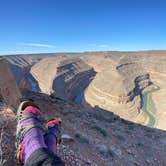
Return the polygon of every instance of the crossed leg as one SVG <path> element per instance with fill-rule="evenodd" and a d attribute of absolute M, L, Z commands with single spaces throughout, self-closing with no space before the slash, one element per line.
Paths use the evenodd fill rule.
<path fill-rule="evenodd" d="M 20 104 L 18 111 L 17 118 L 17 135 L 16 133 L 17 138 L 17 142 L 18 158 L 21 164 L 27 166 L 63 166 L 65 165 L 63 161 L 58 157 L 56 153 L 57 143 L 59 138 L 58 137 L 60 131 L 59 127 L 61 122 L 57 119 L 52 119 L 46 124 L 47 130 L 46 134 L 43 128 L 44 128 L 41 121 L 41 116 L 42 114 L 38 106 L 31 102 L 27 101 Z"/>

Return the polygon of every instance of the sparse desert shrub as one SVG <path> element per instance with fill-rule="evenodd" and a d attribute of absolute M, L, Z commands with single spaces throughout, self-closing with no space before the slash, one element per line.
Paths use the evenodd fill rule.
<path fill-rule="evenodd" d="M 151 133 L 146 133 L 145 136 L 149 137 L 147 138 L 152 138 L 153 136 L 153 134 Z"/>
<path fill-rule="evenodd" d="M 135 144 L 137 145 L 135 146 L 139 147 L 143 147 L 144 145 L 140 142 L 139 142 Z"/>
<path fill-rule="evenodd" d="M 108 151 L 109 156 L 114 157 L 115 154 L 114 153 L 110 148 Z"/>
<path fill-rule="evenodd" d="M 116 137 L 120 140 L 122 141 L 125 140 L 124 136 L 118 134 Z"/>
<path fill-rule="evenodd" d="M 97 106 L 95 106 L 93 116 L 95 118 L 98 120 L 108 122 L 109 123 L 113 123 L 120 119 L 121 118 L 117 115 L 116 115 L 111 112 L 109 112 Z"/>
<path fill-rule="evenodd" d="M 133 132 L 130 130 L 126 130 L 126 134 L 130 134 L 129 135 Z"/>
<path fill-rule="evenodd" d="M 145 127 L 144 128 L 147 133 L 152 133 L 153 131 L 151 128 Z"/>
<path fill-rule="evenodd" d="M 85 143 L 89 144 L 89 140 L 85 137 L 78 133 L 76 133 L 75 136 L 81 143 Z"/>
<path fill-rule="evenodd" d="M 147 138 L 152 138 L 154 133 L 152 129 L 150 128 L 146 128 L 148 127 L 144 128 L 145 130 L 145 136 L 149 137 Z"/>
<path fill-rule="evenodd" d="M 107 131 L 104 129 L 98 126 L 95 125 L 90 128 L 94 129 L 100 133 L 105 137 L 107 136 Z"/>
<path fill-rule="evenodd" d="M 65 109 L 61 108 L 61 109 L 63 113 L 63 115 L 74 114 L 75 116 L 79 116 L 83 115 L 83 112 L 80 110 L 74 109 L 76 110 L 72 109 L 74 110 L 70 109 Z"/>
<path fill-rule="evenodd" d="M 129 130 L 133 130 L 134 129 L 134 125 L 129 125 L 128 128 Z"/>
<path fill-rule="evenodd" d="M 96 148 L 99 153 L 106 157 L 112 157 L 110 158 L 114 157 L 114 152 L 107 146 L 103 144 L 99 145 L 96 147 Z"/>

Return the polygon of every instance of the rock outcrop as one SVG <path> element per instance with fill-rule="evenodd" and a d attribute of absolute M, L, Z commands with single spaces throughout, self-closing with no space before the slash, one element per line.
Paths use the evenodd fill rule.
<path fill-rule="evenodd" d="M 82 60 L 88 64 L 89 65 L 93 67 L 95 71 L 99 73 L 100 72 L 109 69 L 107 70 L 111 69 L 115 68 L 115 67 L 117 64 L 117 62 L 113 59 L 109 57 L 107 51 L 106 53 L 104 52 L 95 53 L 91 52 L 93 53 L 85 53 L 81 56 L 80 56 Z"/>
<path fill-rule="evenodd" d="M 1 100 L 5 102 L 16 109 L 18 106 L 21 96 L 19 89 L 13 76 L 11 73 L 10 69 L 9 68 L 8 63 L 5 59 L 1 59 L 0 62 L 0 90 Z"/>
<path fill-rule="evenodd" d="M 129 56 L 125 56 L 121 59 L 120 59 L 119 63 L 116 68 L 118 72 L 119 72 L 121 76 L 125 78 L 125 83 L 124 81 L 125 87 L 131 88 L 129 89 L 134 89 L 134 90 L 136 94 L 134 95 L 140 94 L 139 91 L 143 90 L 145 88 L 151 84 L 152 84 L 151 80 L 150 79 L 150 75 L 144 69 L 142 65 L 136 62 L 132 61 L 133 60 L 128 57 Z"/>

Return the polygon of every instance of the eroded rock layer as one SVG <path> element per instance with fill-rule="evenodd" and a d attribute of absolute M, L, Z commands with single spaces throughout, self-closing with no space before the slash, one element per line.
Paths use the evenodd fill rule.
<path fill-rule="evenodd" d="M 15 80 L 9 68 L 8 63 L 5 59 L 1 59 L 0 62 L 0 90 L 1 100 L 2 100 L 7 103 L 11 106 L 15 108 L 16 109 L 19 103 L 21 96 L 21 95 Z"/>
<path fill-rule="evenodd" d="M 83 104 L 87 106 L 87 104 L 88 104 L 94 107 L 96 105 L 100 106 L 102 108 L 112 111 L 116 113 L 122 117 L 128 119 L 132 118 L 136 116 L 140 113 L 141 104 L 141 100 L 142 90 L 143 90 L 148 87 L 148 86 L 153 85 L 150 79 L 150 75 L 145 71 L 141 65 L 131 61 L 132 60 L 127 58 L 129 57 L 123 57 L 119 62 L 115 69 L 111 69 L 105 70 L 97 74 L 93 81 L 92 82 L 85 91 L 84 96 Z"/>
<path fill-rule="evenodd" d="M 28 89 L 33 91 L 44 92 L 48 94 L 54 93 L 56 95 L 65 99 L 74 100 L 78 103 L 80 103 L 82 98 L 84 89 L 92 77 L 93 68 L 104 81 L 103 77 L 108 77 L 109 75 L 111 83 L 106 81 L 108 85 L 101 85 L 98 90 L 101 88 L 103 94 L 107 93 L 113 97 L 106 102 L 103 96 L 99 98 L 99 94 L 96 90 L 95 86 L 89 84 L 88 90 L 98 94 L 89 95 L 88 102 L 92 105 L 102 105 L 106 109 L 114 112 L 127 113 L 128 119 L 134 120 L 128 117 L 135 117 L 140 111 L 139 116 L 141 120 L 136 120 L 136 122 L 143 124 L 149 124 L 153 121 L 154 126 L 162 129 L 166 128 L 163 122 L 165 120 L 166 108 L 164 100 L 166 97 L 166 88 L 165 84 L 166 74 L 166 51 L 148 51 L 130 52 L 108 51 L 101 51 L 99 52 L 66 53 L 45 54 L 23 55 L 18 55 L 6 56 L 2 57 L 9 61 L 9 66 L 18 86 L 22 89 Z M 80 58 L 84 63 L 89 65 L 92 70 L 85 70 L 85 72 L 79 69 L 80 63 L 74 70 L 78 70 L 78 73 L 73 72 L 73 79 L 68 80 L 69 71 L 63 67 L 59 71 L 58 67 L 63 66 L 61 62 L 69 59 L 73 59 L 76 58 Z M 105 91 L 109 85 L 116 86 L 115 91 L 113 88 L 111 93 Z M 150 93 L 148 98 L 140 95 L 142 91 Z M 72 65 L 69 65 L 69 70 L 72 74 Z M 35 68 L 33 75 L 29 72 Z M 57 62 L 49 62 L 51 57 L 53 61 Z M 63 70 L 67 73 L 66 75 L 61 71 Z M 109 103 L 114 103 L 110 105 L 105 105 Z M 118 94 L 113 95 L 114 91 Z M 117 93 L 119 91 L 124 93 Z M 63 81 L 67 79 L 67 82 Z M 146 110 L 144 106 L 147 106 Z M 68 68 L 66 64 L 64 65 Z"/>
<path fill-rule="evenodd" d="M 31 72 L 33 76 L 37 81 L 42 92 L 49 94 L 54 94 L 64 99 L 74 100 L 84 88 L 88 85 L 91 80 L 91 79 L 95 74 L 93 68 L 88 65 L 80 59 L 78 58 L 71 58 L 64 56 L 61 57 L 45 58 L 38 63 L 32 67 Z"/>

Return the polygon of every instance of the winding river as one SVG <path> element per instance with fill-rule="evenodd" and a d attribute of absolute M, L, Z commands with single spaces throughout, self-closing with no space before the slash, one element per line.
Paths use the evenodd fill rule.
<path fill-rule="evenodd" d="M 160 90 L 159 89 L 153 90 L 144 94 L 141 98 L 142 98 L 142 109 L 144 113 L 145 113 L 149 120 L 147 124 L 144 124 L 150 127 L 154 127 L 155 123 L 156 123 L 156 119 L 154 114 L 155 114 L 156 111 L 155 104 L 152 97 L 152 93 L 157 90 Z M 75 103 L 80 104 L 82 100 L 84 93 L 85 89 L 75 98 L 74 102 L 75 100 Z"/>
<path fill-rule="evenodd" d="M 152 98 L 152 92 L 151 92 L 144 94 L 142 97 L 143 105 L 142 109 L 147 116 L 148 116 L 149 120 L 147 124 L 146 125 L 150 127 L 154 127 L 155 123 L 156 123 L 156 119 L 154 114 L 156 110 L 154 102 Z"/>
<path fill-rule="evenodd" d="M 149 120 L 147 124 L 146 125 L 150 127 L 154 127 L 154 126 L 156 122 L 155 114 L 156 110 L 155 104 L 152 97 L 152 93 L 156 91 L 160 90 L 160 87 L 157 86 L 157 87 L 148 92 L 144 93 L 144 95 L 142 95 L 142 102 L 143 106 L 142 104 L 142 109 L 147 116 L 148 116 Z"/>

